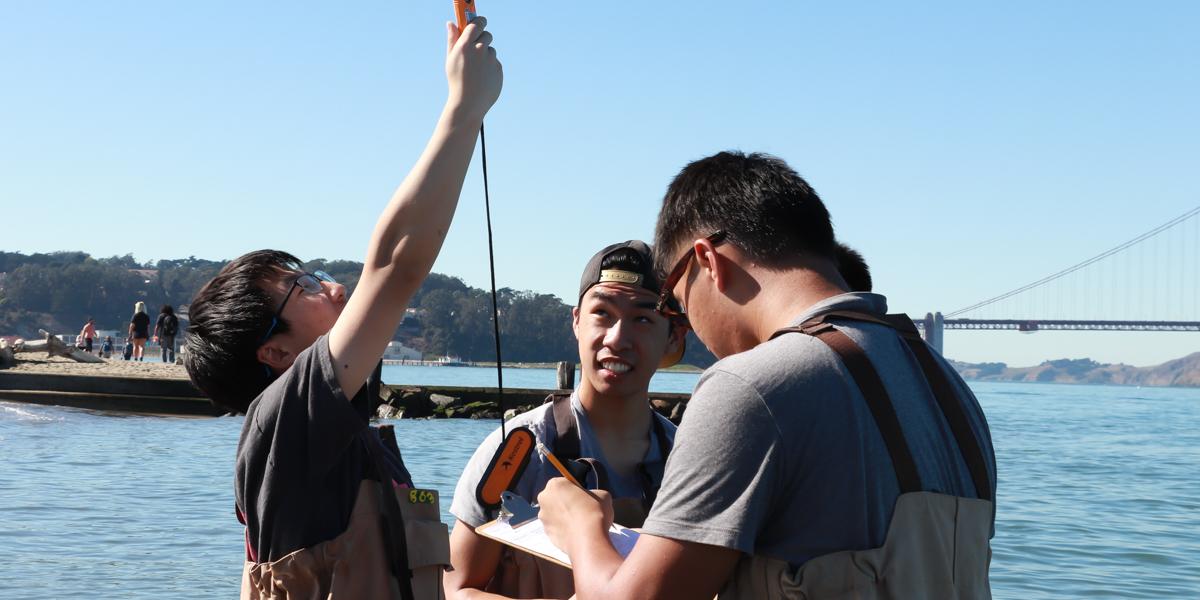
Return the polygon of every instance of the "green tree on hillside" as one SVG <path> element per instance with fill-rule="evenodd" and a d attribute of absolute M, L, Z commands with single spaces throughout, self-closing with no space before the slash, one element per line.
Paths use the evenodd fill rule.
<path fill-rule="evenodd" d="M 125 330 L 135 301 L 144 301 L 152 315 L 165 303 L 178 307 L 190 303 L 196 292 L 227 263 L 194 258 L 161 260 L 152 265 L 139 264 L 131 255 L 96 259 L 80 251 L 28 255 L 0 252 L 0 273 L 6 273 L 0 296 L 0 333 L 35 337 L 38 327 L 73 335 L 88 316 L 96 317 L 98 328 Z M 490 291 L 470 287 L 458 278 L 432 272 L 409 303 L 418 313 L 394 335 L 430 355 L 457 355 L 466 360 L 491 361 L 495 359 Z M 571 325 L 571 306 L 552 295 L 504 288 L 497 291 L 504 359 L 513 362 L 577 361 L 577 348 Z M 352 261 L 315 259 L 304 264 L 305 270 L 325 270 L 353 292 L 363 265 Z M 707 367 L 714 359 L 691 334 L 684 363 Z M 143 273 L 143 269 L 155 269 L 153 277 Z"/>

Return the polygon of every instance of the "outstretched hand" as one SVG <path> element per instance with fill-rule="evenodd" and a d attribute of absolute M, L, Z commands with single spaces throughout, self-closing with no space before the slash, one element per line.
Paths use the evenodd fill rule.
<path fill-rule="evenodd" d="M 493 35 L 486 30 L 487 20 L 483 17 L 476 17 L 460 32 L 454 23 L 447 23 L 447 47 L 446 70 L 449 87 L 449 103 L 472 117 L 482 118 L 498 98 L 503 84 L 503 70 L 495 49 L 492 45 Z"/>

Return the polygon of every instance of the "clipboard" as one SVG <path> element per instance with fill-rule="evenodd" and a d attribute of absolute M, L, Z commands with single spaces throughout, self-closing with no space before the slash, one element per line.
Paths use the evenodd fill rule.
<path fill-rule="evenodd" d="M 475 533 L 567 568 L 572 568 L 569 556 L 551 542 L 539 518 L 513 528 L 504 520 L 498 520 L 487 523 L 476 528 Z M 623 558 L 627 558 L 636 543 L 639 536 L 637 531 L 615 524 L 608 530 L 608 536 L 614 547 Z"/>
<path fill-rule="evenodd" d="M 500 518 L 477 527 L 475 533 L 567 568 L 572 566 L 568 555 L 552 543 L 545 531 L 543 524 L 535 515 L 520 522 L 516 527 L 512 526 L 508 514 Z M 613 523 L 608 532 L 609 540 L 622 558 L 627 558 L 633 549 L 639 536 L 638 532 Z"/>

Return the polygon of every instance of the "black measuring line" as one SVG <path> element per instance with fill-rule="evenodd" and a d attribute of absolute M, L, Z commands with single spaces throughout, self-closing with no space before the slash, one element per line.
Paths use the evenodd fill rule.
<path fill-rule="evenodd" d="M 486 150 L 486 141 L 484 127 L 481 123 L 480 139 L 483 178 L 485 197 L 485 213 L 487 233 L 492 305 L 496 361 L 496 367 L 498 379 L 498 402 L 501 424 L 501 440 L 505 439 L 505 412 L 500 333 L 497 294 L 495 279 L 494 255 L 492 227 L 490 215 L 490 199 L 488 181 Z"/>

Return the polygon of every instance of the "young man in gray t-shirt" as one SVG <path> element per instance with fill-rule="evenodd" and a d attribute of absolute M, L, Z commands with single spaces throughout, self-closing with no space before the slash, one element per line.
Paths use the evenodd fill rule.
<path fill-rule="evenodd" d="M 720 360 L 702 375 L 683 418 L 657 501 L 631 554 L 623 561 L 604 535 L 607 524 L 601 505 L 568 484 L 552 481 L 540 496 L 540 516 L 551 539 L 571 557 L 578 598 L 711 598 L 719 592 L 736 597 L 791 598 L 782 577 L 752 580 L 764 590 L 726 589 L 743 558 L 782 564 L 793 572 L 812 560 L 845 551 L 874 549 L 884 545 L 901 490 L 891 456 L 862 391 L 837 353 L 818 338 L 779 330 L 842 311 L 881 320 L 887 308 L 883 295 L 852 292 L 838 272 L 838 252 L 828 212 L 809 185 L 778 158 L 725 152 L 688 165 L 668 188 L 656 231 L 656 263 L 666 275 L 661 299 L 677 298 L 699 337 Z M 835 329 L 861 348 L 889 396 L 924 490 L 959 498 L 994 500 L 995 461 L 986 421 L 975 397 L 939 355 L 932 360 L 965 415 L 965 430 L 980 446 L 984 473 L 976 479 L 935 399 L 919 364 L 895 330 L 887 325 L 835 317 Z"/>
<path fill-rule="evenodd" d="M 384 518 L 372 504 L 397 505 L 360 491 L 374 486 L 382 498 L 395 495 L 392 488 L 412 484 L 393 440 L 386 446 L 368 420 L 378 393 L 380 359 L 408 305 L 438 256 L 453 216 L 483 119 L 501 92 L 503 74 L 484 18 L 478 18 L 462 29 L 449 25 L 445 69 L 449 89 L 445 107 L 423 154 L 382 211 L 367 241 L 367 254 L 354 294 L 322 272 L 307 273 L 295 255 L 273 250 L 252 251 L 230 262 L 203 287 L 191 304 L 184 362 L 191 381 L 217 405 L 234 413 L 245 413 L 234 476 L 236 513 L 246 527 L 246 568 L 243 572 L 242 598 L 309 597 L 334 598 L 362 597 L 365 588 L 398 590 L 409 580 L 383 560 L 353 560 L 386 545 L 379 537 L 344 535 L 361 522 L 365 531 Z M 321 236 L 319 214 L 307 215 L 305 233 Z M 392 517 L 389 541 L 405 534 Z M 400 564 L 402 550 L 395 549 L 391 561 Z M 279 206 L 279 211 L 296 211 L 295 206 Z"/>

